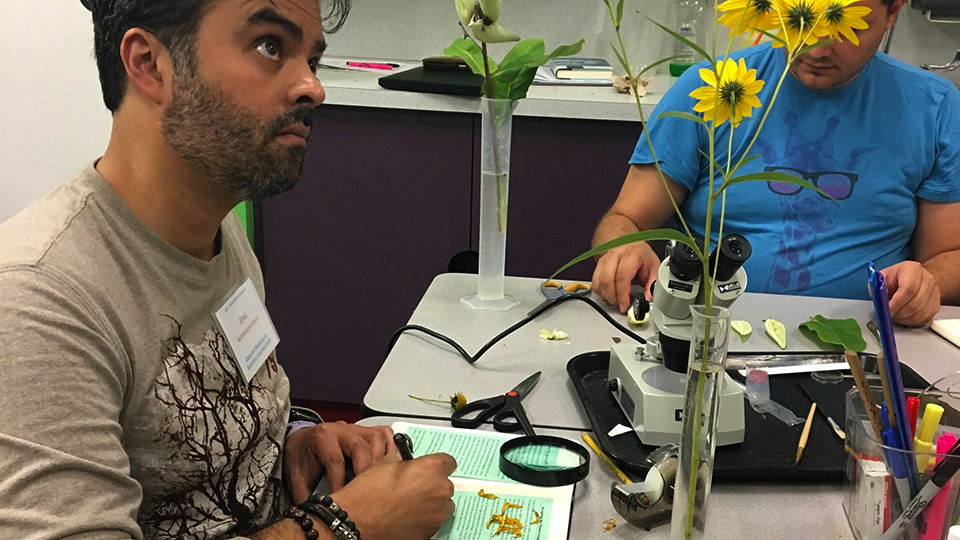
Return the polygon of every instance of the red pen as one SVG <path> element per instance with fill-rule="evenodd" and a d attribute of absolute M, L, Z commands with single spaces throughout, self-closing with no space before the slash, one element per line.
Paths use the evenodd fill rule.
<path fill-rule="evenodd" d="M 918 397 L 908 397 L 906 401 L 907 410 L 909 422 L 911 430 L 911 436 L 916 436 L 916 426 L 920 402 Z"/>
<path fill-rule="evenodd" d="M 349 61 L 345 63 L 351 67 L 355 67 L 373 69 L 387 70 L 391 70 L 399 67 L 399 64 L 387 63 L 369 62 Z"/>

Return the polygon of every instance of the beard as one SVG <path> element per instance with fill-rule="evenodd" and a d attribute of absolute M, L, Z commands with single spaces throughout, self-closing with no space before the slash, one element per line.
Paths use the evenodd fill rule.
<path fill-rule="evenodd" d="M 286 145 L 275 140 L 276 135 L 297 122 L 311 127 L 313 106 L 301 107 L 267 121 L 262 120 L 228 97 L 220 89 L 208 84 L 197 73 L 180 73 L 176 78 L 172 92 L 172 99 L 161 120 L 161 129 L 168 143 L 181 158 L 200 175 L 216 186 L 239 199 L 257 201 L 292 190 L 301 178 L 306 145 Z"/>

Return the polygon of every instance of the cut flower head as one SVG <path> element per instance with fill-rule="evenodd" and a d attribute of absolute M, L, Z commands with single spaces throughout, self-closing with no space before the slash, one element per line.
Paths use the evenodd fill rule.
<path fill-rule="evenodd" d="M 505 29 L 497 23 L 501 12 L 501 0 L 455 0 L 457 12 L 461 22 L 471 30 L 475 38 L 484 43 L 497 43 L 513 41 L 519 41 L 520 38 Z"/>
<path fill-rule="evenodd" d="M 869 7 L 852 5 L 859 0 L 828 0 L 824 13 L 824 19 L 827 25 L 828 36 L 842 41 L 844 37 L 858 47 L 859 42 L 856 30 L 868 29 L 869 25 L 862 19 L 872 11 Z"/>
<path fill-rule="evenodd" d="M 731 59 L 717 62 L 716 71 L 720 76 L 718 82 L 715 71 L 705 68 L 699 70 L 701 79 L 708 84 L 695 90 L 688 95 L 700 101 L 694 107 L 694 111 L 704 114 L 704 121 L 714 120 L 716 127 L 729 120 L 734 127 L 738 126 L 744 117 L 750 117 L 754 108 L 762 106 L 757 96 L 764 85 L 764 81 L 756 79 L 756 69 L 747 69 L 745 62 L 741 57 L 738 63 Z"/>
<path fill-rule="evenodd" d="M 731 28 L 731 37 L 745 33 L 751 33 L 758 30 L 770 31 L 778 27 L 772 0 L 727 0 L 716 7 L 723 13 L 717 21 L 723 25 Z"/>
<path fill-rule="evenodd" d="M 829 35 L 828 25 L 824 16 L 829 0 L 773 0 L 774 5 L 776 28 L 780 30 L 778 36 L 782 41 L 774 41 L 773 47 L 784 47 L 784 41 L 791 51 L 805 45 L 814 45 L 820 38 Z"/>

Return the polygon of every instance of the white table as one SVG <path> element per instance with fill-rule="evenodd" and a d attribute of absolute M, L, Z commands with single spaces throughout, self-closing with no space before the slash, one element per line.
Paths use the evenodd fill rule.
<path fill-rule="evenodd" d="M 708 534 L 710 538 L 724 538 L 744 540 L 799 539 L 853 539 L 842 509 L 842 490 L 833 484 L 797 484 L 789 487 L 768 483 L 749 483 L 727 484 L 714 484 L 708 514 Z M 599 539 L 666 539 L 669 535 L 669 525 L 662 525 L 648 532 L 633 526 L 617 515 L 610 500 L 610 485 L 618 479 L 591 453 L 590 475 L 576 487 L 569 539 L 574 540 Z M 365 419 L 358 423 L 365 425 L 390 425 L 397 421 L 411 421 L 407 418 L 377 416 Z M 581 442 L 579 433 L 574 431 L 540 429 L 537 434 L 558 436 Z M 617 518 L 618 526 L 606 533 L 602 527 L 604 519 Z M 448 425 L 446 421 L 424 419 L 411 422 L 431 425 Z"/>
<path fill-rule="evenodd" d="M 507 391 L 537 370 L 543 371 L 540 381 L 523 403 L 534 426 L 582 430 L 591 429 L 565 368 L 568 361 L 579 353 L 608 349 L 616 336 L 628 343 L 628 339 L 585 303 L 573 301 L 558 306 L 501 341 L 471 366 L 446 344 L 419 332 L 402 335 L 362 401 L 369 414 L 446 419 L 451 409 L 410 399 L 409 394 L 425 397 L 445 397 L 462 390 L 469 400 L 486 398 Z M 501 331 L 525 317 L 528 312 L 543 301 L 538 287 L 542 279 L 506 277 L 506 292 L 522 301 L 521 305 L 507 312 L 479 312 L 461 304 L 460 298 L 476 291 L 476 275 L 442 274 L 433 281 L 409 322 L 421 325 L 451 337 L 472 354 Z M 762 319 L 773 317 L 786 324 L 788 351 L 821 350 L 819 346 L 800 332 L 797 325 L 817 313 L 829 318 L 855 318 L 862 324 L 869 353 L 877 350 L 876 342 L 864 326 L 873 316 L 872 303 L 865 301 L 746 293 L 732 306 L 733 318 L 749 320 L 755 330 L 746 342 L 731 336 L 731 351 L 776 351 L 780 350 L 764 333 Z M 896 328 L 896 339 L 901 360 L 930 382 L 960 370 L 960 350 L 928 329 Z M 563 341 L 543 341 L 537 334 L 541 328 L 564 330 L 570 337 Z M 944 307 L 938 318 L 960 318 L 960 307 Z M 652 324 L 636 332 L 646 338 L 652 334 Z M 611 308 L 609 312 L 626 325 L 626 317 Z"/>

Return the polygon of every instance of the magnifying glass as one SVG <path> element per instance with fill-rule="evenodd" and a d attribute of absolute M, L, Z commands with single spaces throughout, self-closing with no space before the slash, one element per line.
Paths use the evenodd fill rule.
<path fill-rule="evenodd" d="M 589 456 L 587 450 L 576 442 L 558 437 L 536 435 L 522 405 L 522 400 L 539 380 L 542 373 L 538 371 L 504 394 L 470 403 L 455 410 L 451 416 L 453 426 L 463 428 L 477 428 L 487 419 L 492 417 L 494 429 L 503 432 L 514 432 L 522 430 L 524 435 L 505 442 L 500 446 L 499 469 L 507 477 L 526 484 L 549 487 L 573 484 L 585 478 L 589 471 Z"/>
<path fill-rule="evenodd" d="M 532 429 L 529 434 L 505 442 L 500 448 L 499 468 L 507 477 L 523 483 L 537 486 L 552 487 L 574 484 L 585 478 L 589 472 L 589 455 L 584 447 L 573 441 L 558 437 L 532 434 Z"/>

